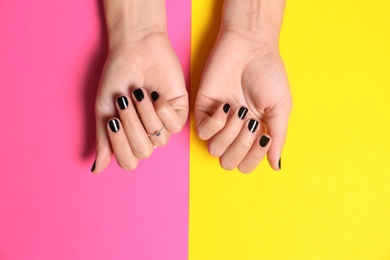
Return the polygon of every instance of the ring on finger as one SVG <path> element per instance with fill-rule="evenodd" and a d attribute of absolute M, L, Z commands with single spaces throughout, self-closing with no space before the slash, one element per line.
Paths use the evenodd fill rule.
<path fill-rule="evenodd" d="M 160 136 L 162 131 L 165 129 L 165 125 L 163 124 L 162 128 L 159 130 L 153 133 L 147 133 L 148 136 L 154 136 L 159 137 Z"/>

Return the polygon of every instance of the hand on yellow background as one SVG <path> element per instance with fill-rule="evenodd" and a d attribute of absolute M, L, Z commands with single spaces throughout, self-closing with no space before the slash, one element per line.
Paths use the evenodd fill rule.
<path fill-rule="evenodd" d="M 278 50 L 277 46 L 251 39 L 238 32 L 225 30 L 221 32 L 205 68 L 195 102 L 195 122 L 199 137 L 204 140 L 209 140 L 208 147 L 211 155 L 219 157 L 221 166 L 227 170 L 231 170 L 237 167 L 241 171 L 246 173 L 254 170 L 267 152 L 270 166 L 276 170 L 280 170 L 280 159 L 285 141 L 289 116 L 292 105 L 292 100 L 285 69 Z"/>

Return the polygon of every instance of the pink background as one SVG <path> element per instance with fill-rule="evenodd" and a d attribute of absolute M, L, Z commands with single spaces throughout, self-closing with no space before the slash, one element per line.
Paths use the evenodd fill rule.
<path fill-rule="evenodd" d="M 124 172 L 113 162 L 107 170 L 98 176 L 89 173 L 93 162 L 95 133 L 93 106 L 95 94 L 106 53 L 106 35 L 100 1 L 89 0 L 81 1 L 70 0 L 66 1 L 43 0 L 39 1 L 0 0 L 0 94 L 1 98 L 0 151 L 0 259 L 187 259 L 189 129 L 188 124 L 182 133 L 173 136 L 168 146 L 156 150 L 152 157 L 140 163 L 136 171 L 129 173 Z M 190 0 L 167 0 L 168 27 L 173 46 L 179 57 L 188 83 L 190 58 Z"/>

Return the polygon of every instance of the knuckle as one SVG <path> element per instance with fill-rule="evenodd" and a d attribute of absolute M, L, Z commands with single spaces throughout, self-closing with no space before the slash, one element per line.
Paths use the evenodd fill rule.
<path fill-rule="evenodd" d="M 130 171 L 135 170 L 138 164 L 138 160 L 134 160 L 130 161 L 122 162 L 118 163 L 121 168 L 126 171 Z"/>
<path fill-rule="evenodd" d="M 125 128 L 130 128 L 135 125 L 138 125 L 140 123 L 140 119 L 138 117 L 134 116 L 129 116 L 122 119 L 122 124 L 123 124 Z"/>
<path fill-rule="evenodd" d="M 250 169 L 242 165 L 240 165 L 239 164 L 238 169 L 241 173 L 248 174 L 252 172 L 253 170 Z"/>
<path fill-rule="evenodd" d="M 135 153 L 135 156 L 140 159 L 145 159 L 150 157 L 153 151 L 152 147 L 146 146 L 148 147 L 144 147 L 140 150 Z"/>
<path fill-rule="evenodd" d="M 213 122 L 214 126 L 218 129 L 222 129 L 225 125 L 225 120 L 218 118 L 214 118 Z"/>
<path fill-rule="evenodd" d="M 168 143 L 169 139 L 170 138 L 164 137 L 160 139 L 159 140 L 158 144 L 160 144 L 157 146 L 164 146 Z"/>
<path fill-rule="evenodd" d="M 210 131 L 206 131 L 208 130 L 201 126 L 197 128 L 197 134 L 200 139 L 204 141 L 209 139 L 216 133 L 214 133 Z"/>
<path fill-rule="evenodd" d="M 204 132 L 205 131 L 199 130 L 198 130 L 198 137 L 202 140 L 204 141 L 209 139 L 211 137 Z"/>
<path fill-rule="evenodd" d="M 223 158 L 220 159 L 220 164 L 223 169 L 230 171 L 234 170 L 237 167 L 231 163 L 227 160 Z"/>
<path fill-rule="evenodd" d="M 209 147 L 208 145 L 208 149 L 210 154 L 211 155 L 215 157 L 220 157 L 223 153 L 223 151 L 219 148 L 220 147 L 213 142 L 210 142 Z"/>
<path fill-rule="evenodd" d="M 150 121 L 151 118 L 153 118 L 154 112 L 154 110 L 150 109 L 149 109 L 143 108 L 145 109 L 139 109 L 140 117 L 141 115 L 142 120 Z"/>
<path fill-rule="evenodd" d="M 169 126 L 169 130 L 173 133 L 176 134 L 180 132 L 182 128 L 179 123 L 176 122 L 174 123 L 173 124 Z"/>
<path fill-rule="evenodd" d="M 249 149 L 252 145 L 253 144 L 246 141 L 239 141 L 238 144 L 238 149 L 242 151 L 248 151 Z"/>
<path fill-rule="evenodd" d="M 99 99 L 97 99 L 95 103 L 94 109 L 95 107 L 95 113 L 98 115 L 104 115 L 111 112 L 115 110 L 115 106 L 113 104 L 109 104 L 103 100 Z"/>
<path fill-rule="evenodd" d="M 154 109 L 156 109 L 156 113 L 160 115 L 167 114 L 168 112 L 168 110 L 166 106 L 159 106 Z"/>

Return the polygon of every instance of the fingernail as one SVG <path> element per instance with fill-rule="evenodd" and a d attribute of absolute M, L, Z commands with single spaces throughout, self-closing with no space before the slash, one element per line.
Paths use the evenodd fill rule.
<path fill-rule="evenodd" d="M 260 123 L 256 120 L 252 119 L 249 121 L 248 128 L 252 133 L 256 131 L 259 124 Z"/>
<path fill-rule="evenodd" d="M 159 94 L 155 91 L 154 90 L 151 94 L 152 99 L 154 102 L 158 100 L 159 96 Z"/>
<path fill-rule="evenodd" d="M 264 147 L 263 148 L 267 146 L 270 140 L 270 138 L 264 135 L 260 138 L 259 143 L 260 147 Z"/>
<path fill-rule="evenodd" d="M 95 170 L 96 160 L 95 160 L 92 166 L 91 171 L 92 172 Z"/>
<path fill-rule="evenodd" d="M 280 157 L 278 164 L 279 170 L 281 170 L 281 159 Z"/>
<path fill-rule="evenodd" d="M 109 121 L 109 126 L 111 130 L 111 131 L 116 132 L 118 132 L 120 128 L 119 125 L 119 121 L 117 119 L 113 119 Z"/>
<path fill-rule="evenodd" d="M 124 96 L 122 96 L 118 98 L 117 101 L 118 104 L 121 110 L 123 110 L 127 108 L 128 106 L 128 101 L 126 97 Z"/>
<path fill-rule="evenodd" d="M 137 89 L 133 91 L 133 93 L 135 97 L 138 102 L 142 101 L 144 99 L 144 95 L 142 90 L 141 89 Z"/>
<path fill-rule="evenodd" d="M 230 109 L 230 105 L 229 104 L 225 104 L 223 107 L 223 111 L 227 114 L 228 113 Z"/>
<path fill-rule="evenodd" d="M 241 107 L 238 112 L 238 117 L 243 120 L 245 118 L 248 111 L 248 109 L 244 107 Z"/>

